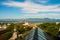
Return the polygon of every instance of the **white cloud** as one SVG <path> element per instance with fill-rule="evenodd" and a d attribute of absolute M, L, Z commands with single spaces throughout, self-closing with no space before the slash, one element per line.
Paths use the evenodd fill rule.
<path fill-rule="evenodd" d="M 60 8 L 58 7 L 59 5 L 47 6 L 39 4 L 41 5 L 39 5 L 32 2 L 30 2 L 30 0 L 29 1 L 21 2 L 9 1 L 11 2 L 4 2 L 1 4 L 14 7 L 21 7 L 23 12 L 26 13 L 32 13 L 45 12 L 60 12 Z"/>

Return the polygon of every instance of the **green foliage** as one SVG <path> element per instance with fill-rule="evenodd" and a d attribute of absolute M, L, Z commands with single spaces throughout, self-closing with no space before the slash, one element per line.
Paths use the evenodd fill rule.
<path fill-rule="evenodd" d="M 11 25 L 7 27 L 6 31 L 7 29 L 7 32 L 5 34 L 5 40 L 7 40 L 11 37 L 13 33 L 14 25 L 12 22 Z"/>
<path fill-rule="evenodd" d="M 44 23 L 37 26 L 39 27 L 45 31 L 46 32 L 51 33 L 51 34 L 56 36 L 58 33 L 58 28 L 60 25 L 56 25 L 56 23 Z"/>
<path fill-rule="evenodd" d="M 17 30 L 19 34 L 24 33 L 24 26 L 22 24 L 18 24 L 17 26 Z"/>
<path fill-rule="evenodd" d="M 5 40 L 7 40 L 11 37 L 13 32 L 9 32 L 5 33 Z"/>
<path fill-rule="evenodd" d="M 25 29 L 25 31 L 28 31 L 32 29 L 32 27 L 27 26 Z"/>
<path fill-rule="evenodd" d="M 10 25 L 7 25 L 9 23 L 2 23 L 8 26 L 7 27 L 6 31 L 7 30 L 6 34 L 5 32 L 3 36 L 5 36 L 5 40 L 6 40 L 10 39 L 14 31 L 14 27 L 16 27 L 18 34 L 22 34 L 32 29 L 31 27 L 22 25 L 21 23 L 13 24 L 15 23 L 10 23 Z"/>
<path fill-rule="evenodd" d="M 32 27 L 21 25 L 23 24 L 18 24 L 17 26 L 17 30 L 19 34 L 21 34 L 26 32 L 32 29 L 30 28 Z"/>
<path fill-rule="evenodd" d="M 11 25 L 7 27 L 7 30 L 8 32 L 13 31 L 14 27 L 14 24 L 11 24 Z"/>

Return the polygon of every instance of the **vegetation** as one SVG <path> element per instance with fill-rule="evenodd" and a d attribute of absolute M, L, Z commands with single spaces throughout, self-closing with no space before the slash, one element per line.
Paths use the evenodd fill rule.
<path fill-rule="evenodd" d="M 17 25 L 17 30 L 19 34 L 22 34 L 32 29 L 32 27 L 26 26 L 25 26 L 20 23 L 20 24 Z"/>
<path fill-rule="evenodd" d="M 14 24 L 13 23 L 9 23 L 12 24 L 8 26 L 6 30 L 8 31 L 5 33 L 5 40 L 8 40 L 12 35 L 14 31 Z"/>
<path fill-rule="evenodd" d="M 1 25 L 6 24 L 7 25 L 7 29 L 6 30 L 8 31 L 2 35 L 0 36 L 0 38 L 6 39 L 5 40 L 8 40 L 12 35 L 14 31 L 14 27 L 16 27 L 18 34 L 22 34 L 32 29 L 32 27 L 29 27 L 29 26 L 24 26 L 24 25 L 22 25 L 23 23 L 16 23 L 15 25 L 14 23 L 10 23 L 10 25 L 7 25 L 8 23 L 4 23 L 2 24 L 2 23 L 0 23 Z M 43 24 L 39 24 L 37 25 L 39 28 L 43 29 L 45 32 L 52 34 L 52 35 L 57 36 L 58 35 L 58 31 L 60 27 L 60 23 L 56 25 L 56 23 L 52 23 L 52 22 L 51 23 L 43 23 Z"/>
<path fill-rule="evenodd" d="M 11 37 L 13 32 L 9 32 L 5 33 L 5 40 L 7 40 Z"/>
<path fill-rule="evenodd" d="M 3 39 L 1 40 L 7 40 L 11 37 L 13 33 L 14 25 L 13 23 L 10 23 L 11 25 L 8 26 L 7 24 L 9 23 L 3 23 L 1 24 L 3 25 L 7 25 L 7 28 L 8 29 L 4 29 L 8 32 L 6 32 L 0 36 L 2 37 L 3 35 Z"/>
<path fill-rule="evenodd" d="M 13 23 L 9 23 L 11 25 L 7 25 L 8 23 L 0 23 L 0 25 L 6 25 L 7 26 L 7 27 L 6 31 L 8 32 L 6 32 L 0 36 L 1 38 L 0 39 L 3 38 L 2 40 L 7 40 L 12 37 L 14 31 L 14 27 L 16 27 L 18 34 L 22 34 L 32 29 L 31 27 L 27 26 L 25 26 L 21 23 L 15 23 L 17 24 Z"/>
<path fill-rule="evenodd" d="M 42 29 L 46 32 L 51 34 L 55 36 L 57 36 L 60 24 L 60 23 L 56 25 L 56 23 L 42 23 L 44 24 L 39 24 L 38 27 Z"/>

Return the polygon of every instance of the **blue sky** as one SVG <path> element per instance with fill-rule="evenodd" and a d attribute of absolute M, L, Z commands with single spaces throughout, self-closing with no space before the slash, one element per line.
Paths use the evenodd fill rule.
<path fill-rule="evenodd" d="M 27 18 L 49 18 L 60 19 L 60 0 L 0 0 L 0 19 L 14 19 Z"/>

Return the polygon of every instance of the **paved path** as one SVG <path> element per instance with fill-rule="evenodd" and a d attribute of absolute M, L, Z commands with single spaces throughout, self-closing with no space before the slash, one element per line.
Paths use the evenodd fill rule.
<path fill-rule="evenodd" d="M 36 28 L 35 31 L 34 35 L 33 40 L 38 40 L 38 28 Z"/>

